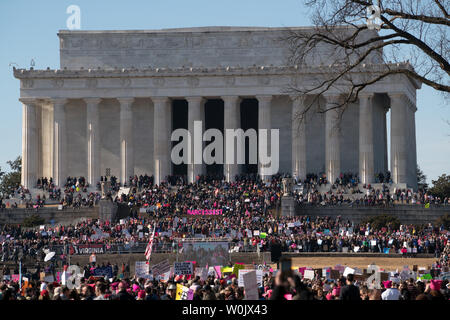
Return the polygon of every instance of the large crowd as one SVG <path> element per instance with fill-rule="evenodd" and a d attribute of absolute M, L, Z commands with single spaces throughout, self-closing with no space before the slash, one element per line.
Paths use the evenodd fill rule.
<path fill-rule="evenodd" d="M 71 289 L 57 282 L 52 282 L 28 279 L 27 283 L 20 288 L 19 283 L 12 281 L 0 281 L 0 300 L 123 300 L 127 301 L 142 300 L 177 300 L 177 286 L 187 287 L 191 293 L 191 300 L 243 300 L 245 296 L 245 289 L 239 286 L 236 277 L 228 276 L 209 275 L 204 280 L 199 276 L 172 276 L 166 281 L 124 276 L 125 272 L 110 279 L 104 277 L 82 276 L 79 285 Z M 291 271 L 270 271 L 265 273 L 258 289 L 258 300 L 407 300 L 425 300 L 444 301 L 450 298 L 450 285 L 447 280 L 416 280 L 412 278 L 401 280 L 392 280 L 382 281 L 379 288 L 363 281 L 355 281 L 355 276 L 351 274 L 337 279 L 322 277 L 317 274 L 313 279 L 307 279 Z"/>
<path fill-rule="evenodd" d="M 275 217 L 272 210 L 279 208 L 283 190 L 282 175 L 274 176 L 269 182 L 263 182 L 255 176 L 241 175 L 233 182 L 200 176 L 190 185 L 181 177 L 170 176 L 168 182 L 157 186 L 153 184 L 153 177 L 145 175 L 131 177 L 127 184 L 131 192 L 118 195 L 120 185 L 115 177 L 110 177 L 112 189 L 108 196 L 113 202 L 130 207 L 133 216 L 115 223 L 90 219 L 74 224 L 28 228 L 18 225 L 0 225 L 0 256 L 2 262 L 30 258 L 42 261 L 47 250 L 58 252 L 55 262 L 65 265 L 70 246 L 84 244 L 102 244 L 106 252 L 114 249 L 116 245 L 145 248 L 154 230 L 154 250 L 179 251 L 183 245 L 183 239 L 196 238 L 226 238 L 230 243 L 230 251 L 270 251 L 272 242 L 279 241 L 282 252 L 393 252 L 411 256 L 422 253 L 434 254 L 439 267 L 448 267 L 450 250 L 449 233 L 444 226 L 431 223 L 423 226 L 389 224 L 381 228 L 376 228 L 369 223 L 357 224 L 341 218 L 297 216 L 293 217 Z M 0 287 L 2 299 L 53 299 L 58 300 L 101 299 L 173 299 L 176 282 L 194 288 L 194 299 L 219 300 L 243 299 L 243 290 L 236 285 L 235 280 L 211 277 L 206 280 L 179 278 L 174 278 L 167 282 L 159 282 L 130 278 L 110 281 L 86 278 L 79 290 L 71 290 L 55 283 L 41 283 L 37 280 L 30 281 L 30 286 L 20 294 L 14 283 L 3 283 Z M 289 294 L 294 299 L 314 299 L 319 300 L 348 299 L 344 293 L 363 299 L 382 299 L 383 295 L 394 296 L 402 300 L 448 298 L 448 290 L 445 284 L 409 281 L 384 285 L 384 289 L 369 289 L 363 284 L 359 284 L 357 295 L 351 279 L 334 281 L 329 279 L 302 280 L 296 275 L 279 272 L 276 277 L 267 275 L 260 289 L 260 299 L 280 299 Z M 366 193 L 357 200 L 343 197 L 357 186 L 358 180 L 355 175 L 347 174 L 340 177 L 328 192 L 320 193 L 317 188 L 326 183 L 326 176 L 309 175 L 293 192 L 298 202 L 304 205 L 319 205 L 358 204 L 372 205 L 396 202 L 412 204 L 437 203 L 448 203 L 449 199 L 437 199 L 424 192 L 413 193 L 409 190 L 400 190 L 390 193 L 387 185 L 377 191 L 369 185 L 365 186 Z M 64 206 L 94 206 L 100 198 L 100 192 L 88 192 L 89 186 L 84 178 L 73 178 L 69 177 L 62 191 L 54 186 L 52 179 L 40 178 L 37 185 L 48 193 L 50 199 L 57 200 Z M 211 217 L 200 217 L 186 216 L 187 210 L 203 210 L 221 209 L 224 215 Z M 37 197 L 32 205 L 44 206 L 46 198 Z M 16 192 L 25 198 L 27 190 L 20 187 Z"/>

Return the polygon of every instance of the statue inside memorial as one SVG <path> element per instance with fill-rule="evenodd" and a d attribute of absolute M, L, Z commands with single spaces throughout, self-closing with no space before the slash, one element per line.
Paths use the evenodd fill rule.
<path fill-rule="evenodd" d="M 282 180 L 282 184 L 283 196 L 287 196 L 291 195 L 292 191 L 293 179 L 291 178 L 283 178 Z"/>

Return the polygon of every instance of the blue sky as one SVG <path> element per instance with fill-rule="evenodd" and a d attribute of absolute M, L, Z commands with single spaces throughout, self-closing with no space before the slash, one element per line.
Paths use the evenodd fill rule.
<path fill-rule="evenodd" d="M 57 35 L 58 30 L 67 29 L 66 22 L 69 15 L 65 12 L 68 6 L 74 4 L 81 8 L 81 30 L 134 29 L 150 29 L 207 26 L 265 26 L 274 27 L 310 25 L 309 13 L 302 5 L 302 0 L 285 0 L 281 1 L 265 0 L 141 0 L 118 1 L 114 0 L 42 0 L 38 1 L 20 0 L 0 0 L 0 7 L 0 128 L 0 167 L 5 170 L 7 160 L 15 159 L 21 152 L 21 134 L 22 108 L 19 100 L 19 81 L 13 77 L 11 63 L 17 63 L 19 67 L 29 68 L 31 59 L 35 60 L 35 69 L 59 68 L 59 43 Z M 450 119 L 450 108 L 439 93 L 425 86 L 418 93 L 417 101 L 416 126 L 418 163 L 427 176 L 429 182 L 443 173 L 450 174 L 450 128 L 445 121 Z"/>

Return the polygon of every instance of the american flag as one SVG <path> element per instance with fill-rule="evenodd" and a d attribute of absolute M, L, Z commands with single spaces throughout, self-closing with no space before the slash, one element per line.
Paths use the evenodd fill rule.
<path fill-rule="evenodd" d="M 152 234 L 149 240 L 149 242 L 146 248 L 145 253 L 146 260 L 149 261 L 151 256 L 152 251 L 152 247 L 154 238 L 155 230 L 156 229 L 154 226 Z"/>

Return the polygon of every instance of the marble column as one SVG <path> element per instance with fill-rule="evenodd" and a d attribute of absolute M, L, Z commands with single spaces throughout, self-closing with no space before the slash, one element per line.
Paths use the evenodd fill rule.
<path fill-rule="evenodd" d="M 415 113 L 417 110 L 416 104 L 412 102 L 410 111 L 411 117 L 411 128 L 412 132 L 411 134 L 412 154 L 410 176 L 411 174 L 411 187 L 416 191 L 418 187 L 417 182 L 417 156 L 416 135 L 416 128 L 415 117 Z"/>
<path fill-rule="evenodd" d="M 37 108 L 37 104 L 36 100 L 28 98 L 19 98 L 23 105 L 22 132 L 22 161 L 21 184 L 26 188 L 30 189 L 34 188 L 37 182 L 37 167 L 38 159 L 37 136 L 37 123 L 36 118 Z"/>
<path fill-rule="evenodd" d="M 98 107 L 101 100 L 100 98 L 85 98 L 84 100 L 87 106 L 87 148 L 88 146 L 87 155 L 87 169 L 88 175 L 87 180 L 90 185 L 95 188 L 97 183 L 100 179 L 101 174 L 100 173 L 100 148 L 99 107 Z"/>
<path fill-rule="evenodd" d="M 407 98 L 404 94 L 398 93 L 390 93 L 389 96 L 391 100 L 391 174 L 393 183 L 407 183 L 408 150 L 407 149 L 407 131 L 408 131 L 406 122 L 407 114 Z"/>
<path fill-rule="evenodd" d="M 188 182 L 192 183 L 196 182 L 196 176 L 204 174 L 203 155 L 203 138 L 200 146 L 202 150 L 194 150 L 194 143 L 195 137 L 201 134 L 200 132 L 194 132 L 194 121 L 202 121 L 202 125 L 201 130 L 203 132 L 205 127 L 204 106 L 204 99 L 201 97 L 187 97 L 186 99 L 188 103 L 188 129 L 190 133 L 191 137 L 191 151 L 190 160 L 187 169 Z"/>
<path fill-rule="evenodd" d="M 54 155 L 53 164 L 53 179 L 56 186 L 63 188 L 66 182 L 67 176 L 67 146 L 66 117 L 65 105 L 67 101 L 66 99 L 52 99 L 54 114 L 54 148 L 53 157 Z"/>
<path fill-rule="evenodd" d="M 306 101 L 306 97 L 302 96 L 291 96 L 292 104 L 292 131 L 291 135 L 292 143 L 292 175 L 296 178 L 302 180 L 306 179 L 306 121 L 304 112 L 305 108 Z"/>
<path fill-rule="evenodd" d="M 359 96 L 359 176 L 361 183 L 366 184 L 373 183 L 374 179 L 374 152 L 373 129 L 373 111 L 374 93 L 360 93 Z"/>
<path fill-rule="evenodd" d="M 240 98 L 237 96 L 223 96 L 222 99 L 224 102 L 224 175 L 227 182 L 234 181 L 237 174 L 239 174 L 239 165 L 237 162 L 237 152 L 238 148 L 244 148 L 245 144 L 238 147 L 236 140 L 238 139 L 234 139 L 233 143 L 232 150 L 227 148 L 226 130 L 229 129 L 235 130 L 240 128 Z M 227 163 L 226 155 L 231 152 L 235 153 L 234 154 L 233 163 Z"/>
<path fill-rule="evenodd" d="M 336 108 L 339 104 L 339 95 L 325 95 L 326 105 L 325 120 L 325 163 L 325 169 L 328 182 L 333 184 L 339 176 L 341 172 L 340 159 L 340 136 L 341 132 L 340 127 L 340 118 L 339 116 L 340 108 Z"/>
<path fill-rule="evenodd" d="M 135 98 L 118 98 L 120 105 L 120 139 L 121 161 L 121 170 L 120 181 L 122 185 L 129 185 L 129 177 L 134 175 L 134 149 L 133 128 L 132 105 Z"/>
<path fill-rule="evenodd" d="M 391 100 L 391 175 L 394 183 L 405 184 L 410 188 L 417 189 L 417 176 L 416 172 L 417 164 L 416 143 L 415 120 L 415 113 L 417 109 L 415 103 L 405 93 L 390 93 L 389 96 Z"/>
<path fill-rule="evenodd" d="M 258 101 L 258 129 L 267 129 L 270 133 L 271 125 L 271 102 L 273 97 L 268 95 L 262 96 L 255 96 Z M 266 173 L 268 165 L 264 165 L 260 163 L 259 154 L 258 155 L 258 173 L 263 181 L 270 181 L 271 176 Z M 267 143 L 267 147 L 268 153 L 270 153 L 271 147 L 271 142 L 270 135 L 268 132 L 267 136 L 268 140 Z M 258 154 L 259 152 L 260 138 L 260 134 L 258 130 Z"/>
<path fill-rule="evenodd" d="M 170 117 L 170 112 L 169 97 L 153 97 L 152 99 L 154 106 L 154 178 L 154 183 L 159 185 L 162 181 L 166 181 L 167 176 L 170 175 L 171 169 L 170 146 L 170 134 L 171 126 L 169 125 Z"/>

